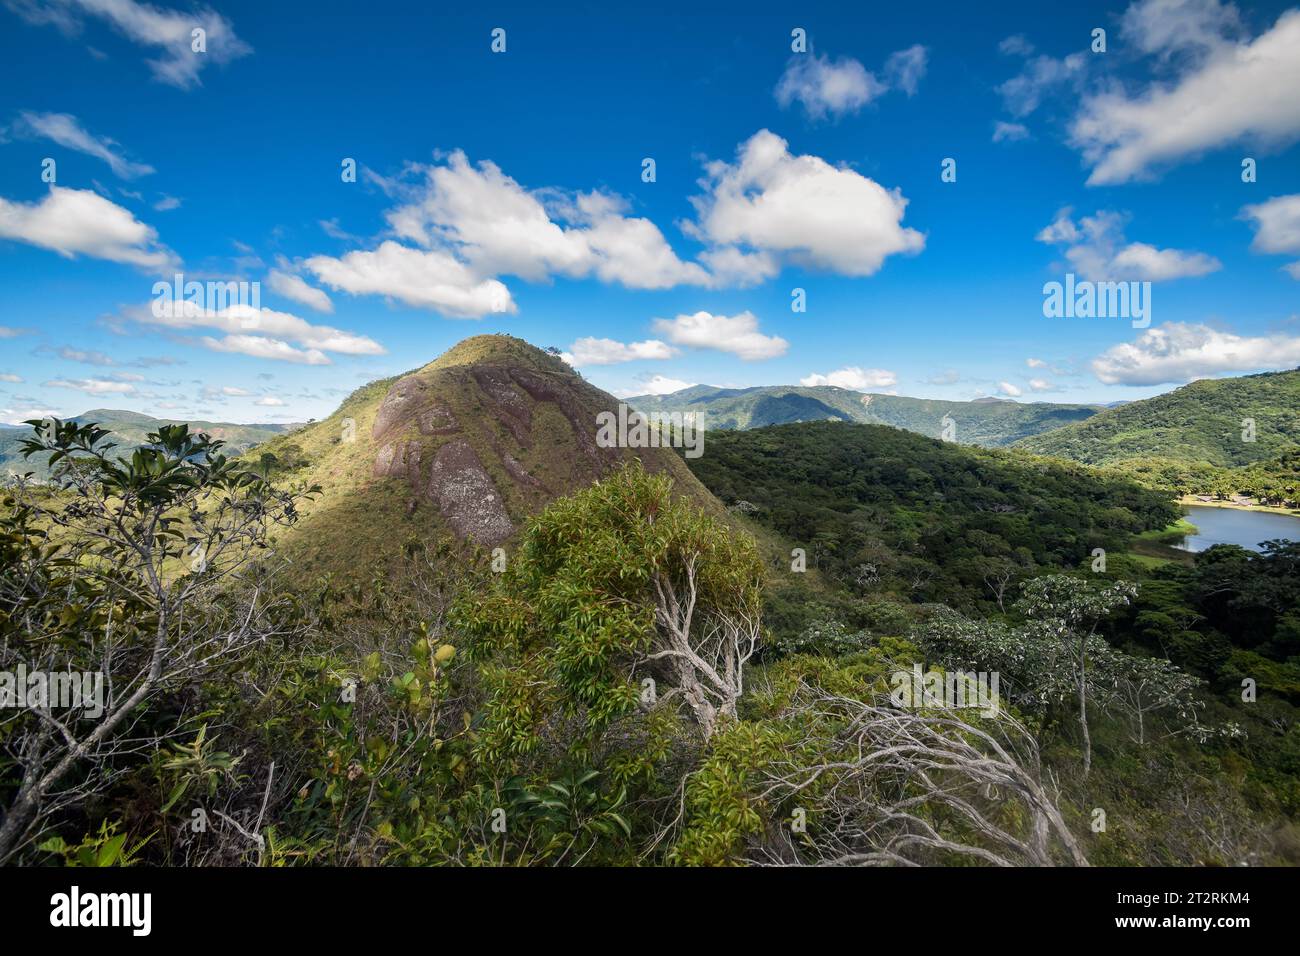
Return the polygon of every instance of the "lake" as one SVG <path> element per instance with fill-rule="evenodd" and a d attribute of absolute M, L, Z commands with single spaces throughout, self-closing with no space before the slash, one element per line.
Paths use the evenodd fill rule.
<path fill-rule="evenodd" d="M 1204 551 L 1217 544 L 1234 544 L 1256 551 L 1260 551 L 1259 542 L 1272 539 L 1287 539 L 1300 541 L 1300 517 L 1260 511 L 1259 512 L 1199 505 L 1185 505 L 1186 519 L 1198 527 L 1198 534 L 1186 536 L 1174 546 L 1182 550 L 1197 552 Z"/>

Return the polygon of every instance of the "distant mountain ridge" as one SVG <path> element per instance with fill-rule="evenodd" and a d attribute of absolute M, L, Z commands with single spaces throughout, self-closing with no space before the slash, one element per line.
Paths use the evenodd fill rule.
<path fill-rule="evenodd" d="M 227 443 L 226 453 L 233 456 L 243 454 L 252 448 L 277 436 L 298 428 L 299 424 L 245 424 L 185 419 L 160 419 L 135 411 L 99 408 L 89 410 L 71 419 L 83 423 L 95 423 L 112 433 L 110 440 L 117 444 L 114 454 L 126 456 L 143 443 L 147 435 L 162 425 L 186 423 L 192 430 L 205 432 Z M 0 476 L 31 473 L 39 479 L 48 477 L 48 468 L 38 455 L 25 460 L 22 455 L 20 442 L 32 432 L 26 424 L 0 430 Z"/>
<path fill-rule="evenodd" d="M 703 412 L 707 429 L 739 430 L 809 421 L 835 421 L 888 425 L 935 438 L 943 437 L 945 418 L 952 420 L 956 442 L 987 447 L 1003 447 L 1019 440 L 1088 419 L 1101 411 L 1103 406 L 1082 404 L 1020 403 L 990 397 L 969 402 L 922 399 L 876 393 L 865 393 L 834 386 L 767 386 L 733 389 L 699 385 L 666 395 L 641 395 L 626 400 L 629 405 L 643 412 Z"/>

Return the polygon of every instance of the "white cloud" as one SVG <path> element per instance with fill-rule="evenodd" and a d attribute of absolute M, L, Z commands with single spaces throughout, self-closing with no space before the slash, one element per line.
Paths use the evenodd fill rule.
<path fill-rule="evenodd" d="M 916 93 L 921 79 L 926 72 L 928 61 L 928 51 L 924 46 L 917 44 L 908 48 L 894 52 L 887 58 L 884 69 L 886 80 L 889 85 L 900 90 L 910 97 Z"/>
<path fill-rule="evenodd" d="M 1029 389 L 1034 392 L 1049 392 L 1058 391 L 1059 387 L 1048 380 L 1041 378 L 1031 378 L 1028 382 Z"/>
<path fill-rule="evenodd" d="M 1206 326 L 1182 323 L 1166 323 L 1158 327 L 1147 329 L 1134 341 L 1113 346 L 1092 361 L 1091 368 L 1101 381 L 1108 384 L 1143 385 L 1179 383 L 1229 372 L 1249 372 L 1290 368 L 1300 365 L 1300 336 L 1278 333 L 1249 337 Z"/>
<path fill-rule="evenodd" d="M 39 201 L 28 203 L 10 201 L 0 196 L 0 237 L 18 240 L 54 251 L 67 258 L 74 258 L 78 254 L 137 266 L 143 269 L 170 271 L 178 264 L 175 254 L 159 244 L 156 229 L 139 221 L 128 211 L 92 191 L 52 186 L 48 194 Z"/>
<path fill-rule="evenodd" d="M 2 408 L 0 412 L 0 421 L 12 425 L 22 425 L 29 420 L 42 420 L 48 418 L 60 418 L 65 417 L 63 412 L 58 410 L 42 408 L 28 408 L 24 409 Z"/>
<path fill-rule="evenodd" d="M 791 58 L 775 89 L 776 100 L 784 108 L 798 101 L 810 117 L 817 119 L 855 112 L 894 87 L 909 96 L 914 95 L 926 70 L 928 54 L 925 47 L 918 44 L 890 55 L 885 63 L 883 80 L 865 68 L 861 62 L 851 57 L 843 57 L 837 60 L 813 53 L 797 54 Z"/>
<path fill-rule="evenodd" d="M 1083 53 L 1073 53 L 1059 59 L 1044 54 L 1027 60 L 1019 74 L 1001 84 L 998 89 L 1007 110 L 1017 117 L 1024 117 L 1034 112 L 1048 95 L 1061 88 L 1078 86 L 1086 76 L 1087 60 Z"/>
<path fill-rule="evenodd" d="M 1022 394 L 1022 390 L 1010 382 L 1002 381 L 999 384 L 999 391 L 1003 394 L 1012 397 L 1017 397 Z"/>
<path fill-rule="evenodd" d="M 324 283 L 332 288 L 356 295 L 373 294 L 388 296 L 415 307 L 430 308 L 452 318 L 477 318 L 492 312 L 516 313 L 517 307 L 507 287 L 496 279 L 482 279 L 448 252 L 437 250 L 419 250 L 388 240 L 372 251 L 352 251 L 340 257 L 316 256 L 307 259 L 304 265 Z"/>
<path fill-rule="evenodd" d="M 23 111 L 11 128 L 11 132 L 21 136 L 46 138 L 63 147 L 87 154 L 106 162 L 117 176 L 128 179 L 153 173 L 154 167 L 128 160 L 115 148 L 119 145 L 107 137 L 98 137 L 85 130 L 75 116 L 64 113 L 38 113 Z"/>
<path fill-rule="evenodd" d="M 1121 17 L 1121 27 L 1125 37 L 1144 52 L 1167 60 L 1176 54 L 1187 54 L 1194 58 L 1222 49 L 1229 38 L 1241 32 L 1240 14 L 1233 4 L 1223 4 L 1216 0 L 1142 0 L 1132 4 Z"/>
<path fill-rule="evenodd" d="M 256 358 L 312 365 L 328 365 L 332 362 L 323 351 L 313 348 L 298 348 L 282 340 L 257 335 L 234 334 L 221 337 L 203 336 L 198 342 L 211 351 L 240 354 Z"/>
<path fill-rule="evenodd" d="M 1031 368 L 1044 368 L 1048 367 L 1048 363 L 1043 360 L 1031 357 L 1026 359 L 1026 365 Z"/>
<path fill-rule="evenodd" d="M 1222 268 L 1218 259 L 1203 253 L 1158 248 L 1146 243 L 1126 243 L 1123 232 L 1126 217 L 1116 212 L 1100 211 L 1075 223 L 1070 217 L 1070 209 L 1064 209 L 1057 214 L 1057 218 L 1036 236 L 1037 241 L 1066 247 L 1064 254 L 1074 272 L 1088 281 L 1161 281 L 1206 275 Z"/>
<path fill-rule="evenodd" d="M 271 289 L 278 294 L 321 312 L 330 313 L 334 311 L 333 303 L 325 292 L 310 285 L 299 276 L 274 269 L 268 273 L 267 280 Z"/>
<path fill-rule="evenodd" d="M 894 372 L 875 368 L 864 369 L 859 367 L 849 366 L 825 374 L 815 373 L 800 379 L 800 384 L 806 386 L 834 386 L 857 391 L 865 391 L 890 387 L 897 383 L 897 377 Z"/>
<path fill-rule="evenodd" d="M 996 121 L 992 139 L 993 143 L 1017 141 L 1028 137 L 1029 131 L 1023 124 L 1000 121 Z"/>
<path fill-rule="evenodd" d="M 625 343 L 606 338 L 584 337 L 575 341 L 568 352 L 562 354 L 563 360 L 574 366 L 608 365 L 638 360 L 661 360 L 671 358 L 676 352 L 671 346 L 659 340 Z"/>
<path fill-rule="evenodd" d="M 784 108 L 795 102 L 801 103 L 809 116 L 816 119 L 829 115 L 837 116 L 856 111 L 887 90 L 887 86 L 866 69 L 860 61 L 846 56 L 835 62 L 824 56 L 805 52 L 791 58 L 775 89 L 776 100 Z"/>
<path fill-rule="evenodd" d="M 133 0 L 6 0 L 6 5 L 30 23 L 55 25 L 69 36 L 79 32 L 86 17 L 97 17 L 106 21 L 125 37 L 139 45 L 159 49 L 159 56 L 147 61 L 156 80 L 187 90 L 200 84 L 200 72 L 206 65 L 227 63 L 251 53 L 251 47 L 236 35 L 229 20 L 207 7 L 191 11 L 170 10 Z M 198 27 L 205 31 L 206 52 L 194 52 L 192 31 Z"/>
<path fill-rule="evenodd" d="M 180 207 L 181 201 L 174 197 L 165 195 L 153 204 L 153 208 L 157 211 L 170 211 Z"/>
<path fill-rule="evenodd" d="M 792 156 L 785 140 L 764 128 L 740 146 L 735 164 L 715 160 L 706 166 L 708 194 L 691 200 L 698 213 L 698 223 L 686 227 L 696 236 L 720 248 L 748 248 L 742 255 L 763 254 L 758 274 L 770 274 L 774 255 L 802 264 L 855 276 L 872 276 L 890 254 L 920 252 L 926 240 L 920 232 L 900 225 L 908 202 L 897 189 L 891 191 L 846 167 L 834 167 L 816 155 Z"/>
<path fill-rule="evenodd" d="M 10 383 L 12 384 L 23 383 L 25 380 L 19 375 L 11 373 L 0 373 L 0 382 Z"/>
<path fill-rule="evenodd" d="M 627 203 L 622 198 L 599 191 L 571 194 L 552 189 L 528 191 L 489 160 L 473 165 L 460 150 L 450 153 L 445 162 L 424 168 L 425 182 L 409 201 L 386 214 L 395 235 L 427 248 L 450 250 L 478 276 L 509 274 L 531 281 L 543 281 L 555 274 L 575 278 L 595 275 L 599 280 L 640 289 L 661 289 L 683 284 L 706 285 L 709 276 L 698 264 L 680 261 L 658 228 L 648 219 L 626 215 Z"/>
<path fill-rule="evenodd" d="M 731 317 L 700 311 L 692 315 L 682 314 L 671 320 L 655 319 L 653 328 L 667 337 L 673 344 L 697 348 L 709 348 L 731 353 L 746 361 L 775 358 L 786 353 L 788 342 L 782 338 L 760 333 L 758 319 L 750 312 L 746 311 Z"/>
<path fill-rule="evenodd" d="M 123 394 L 132 394 L 136 392 L 135 385 L 129 382 L 105 379 L 55 379 L 43 382 L 43 387 L 62 388 L 80 391 L 92 395 Z"/>
<path fill-rule="evenodd" d="M 1270 198 L 1265 202 L 1244 207 L 1241 214 L 1242 218 L 1253 220 L 1257 232 L 1250 248 L 1256 252 L 1278 254 L 1300 255 L 1300 193 Z M 1300 260 L 1282 267 L 1294 278 L 1300 280 Z"/>
<path fill-rule="evenodd" d="M 654 376 L 639 383 L 636 391 L 629 391 L 627 395 L 666 395 L 692 387 L 694 383 L 688 382 L 659 375 Z"/>
<path fill-rule="evenodd" d="M 1130 7 L 1122 20 L 1125 33 L 1139 48 L 1166 63 L 1172 59 L 1182 68 L 1171 83 L 1161 78 L 1133 96 L 1115 84 L 1085 97 L 1069 136 L 1092 168 L 1089 185 L 1118 184 L 1150 176 L 1153 167 L 1168 165 L 1230 143 L 1241 142 L 1266 147 L 1287 144 L 1300 137 L 1300 98 L 1293 92 L 1300 87 L 1300 9 L 1283 12 L 1273 27 L 1252 40 L 1236 39 L 1239 23 L 1235 8 L 1212 2 L 1178 2 L 1174 0 L 1146 0 Z"/>
<path fill-rule="evenodd" d="M 204 309 L 187 302 L 178 303 L 156 300 L 152 305 L 126 311 L 127 317 L 142 324 L 176 330 L 212 329 L 226 334 L 222 337 L 204 336 L 199 339 L 201 345 L 215 351 L 238 353 L 255 357 L 317 365 L 330 364 L 329 352 L 352 355 L 383 355 L 387 351 L 373 339 L 328 326 L 314 325 L 297 316 L 265 308 L 257 309 L 244 305 L 235 305 L 219 310 Z"/>
<path fill-rule="evenodd" d="M 1005 55 L 1018 56 L 1030 56 L 1034 51 L 1034 46 L 1025 36 L 1019 34 L 1006 37 L 1000 42 L 998 47 L 999 51 Z"/>
<path fill-rule="evenodd" d="M 254 402 L 255 405 L 265 407 L 283 407 L 287 404 L 278 397 L 272 396 L 263 396 Z"/>

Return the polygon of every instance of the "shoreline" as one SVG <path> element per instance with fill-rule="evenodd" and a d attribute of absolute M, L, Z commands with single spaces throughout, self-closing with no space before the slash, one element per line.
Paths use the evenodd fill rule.
<path fill-rule="evenodd" d="M 1178 504 L 1246 511 L 1270 513 L 1293 517 L 1300 517 L 1300 508 L 1290 508 L 1274 506 L 1256 505 L 1242 505 L 1226 501 L 1213 501 L 1207 502 L 1193 496 L 1183 496 L 1175 499 Z"/>

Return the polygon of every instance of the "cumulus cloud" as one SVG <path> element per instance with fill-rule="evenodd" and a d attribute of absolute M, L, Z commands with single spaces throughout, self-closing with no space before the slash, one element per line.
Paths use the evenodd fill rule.
<path fill-rule="evenodd" d="M 1005 381 L 1000 381 L 998 387 L 1000 393 L 1012 397 L 1017 397 L 1022 394 L 1022 390 L 1012 383 Z"/>
<path fill-rule="evenodd" d="M 1060 390 L 1058 386 L 1047 379 L 1039 378 L 1031 378 L 1028 382 L 1028 386 L 1031 391 L 1040 393 L 1045 392 L 1052 392 Z"/>
<path fill-rule="evenodd" d="M 510 292 L 495 276 L 511 274 L 535 283 L 557 277 L 590 278 L 635 289 L 665 289 L 684 284 L 706 286 L 712 279 L 700 263 L 681 261 L 657 226 L 648 219 L 630 215 L 625 199 L 605 192 L 566 193 L 552 189 L 527 190 L 489 160 L 473 164 L 462 151 L 454 151 L 438 164 L 414 168 L 424 179 L 416 188 L 385 180 L 386 190 L 404 200 L 385 215 L 393 235 L 411 245 L 389 239 L 373 251 L 353 251 L 341 257 L 314 256 L 305 263 L 324 283 L 351 293 L 388 295 L 415 306 L 435 309 L 450 317 L 477 318 L 491 312 L 516 312 Z"/>
<path fill-rule="evenodd" d="M 897 384 L 897 377 L 894 372 L 875 368 L 864 369 L 856 366 L 847 366 L 826 374 L 814 373 L 799 380 L 802 386 L 834 386 L 857 391 L 864 391 L 889 387 Z"/>
<path fill-rule="evenodd" d="M 1113 346 L 1091 362 L 1091 369 L 1101 381 L 1108 384 L 1149 385 L 1180 383 L 1221 374 L 1283 369 L 1300 365 L 1300 336 L 1279 333 L 1257 336 L 1244 336 L 1198 324 L 1166 323 L 1158 327 L 1147 329 L 1134 341 Z"/>
<path fill-rule="evenodd" d="M 1300 193 L 1271 198 L 1265 202 L 1244 207 L 1241 214 L 1243 218 L 1253 221 L 1256 231 L 1251 247 L 1253 251 L 1269 254 L 1300 255 Z M 1300 279 L 1300 260 L 1282 267 L 1294 278 Z"/>
<path fill-rule="evenodd" d="M 201 85 L 199 73 L 208 64 L 222 65 L 252 53 L 251 47 L 236 35 L 229 20 L 209 8 L 190 10 L 170 10 L 134 0 L 4 0 L 7 7 L 32 24 L 53 25 L 69 36 L 80 32 L 88 18 L 98 18 L 108 23 L 118 32 L 137 45 L 158 50 L 158 56 L 147 61 L 156 80 L 183 89 Z M 198 28 L 204 30 L 206 52 L 194 52 L 192 31 Z"/>
<path fill-rule="evenodd" d="M 142 324 L 180 331 L 203 329 L 224 333 L 221 337 L 206 335 L 199 338 L 198 343 L 213 351 L 237 353 L 254 357 L 315 365 L 331 364 L 328 353 L 355 355 L 381 355 L 387 352 L 379 343 L 370 338 L 327 326 L 311 324 L 298 316 L 265 308 L 258 309 L 245 305 L 233 305 L 219 310 L 205 309 L 188 302 L 175 303 L 158 300 L 148 306 L 128 310 L 127 317 Z"/>
<path fill-rule="evenodd" d="M 631 288 L 660 289 L 682 284 L 704 284 L 708 278 L 701 266 L 679 260 L 656 225 L 644 218 L 627 216 L 627 202 L 616 196 L 596 191 L 569 195 L 550 189 L 528 191 L 489 160 L 473 165 L 462 151 L 454 151 L 445 162 L 425 168 L 425 183 L 413 200 L 390 211 L 387 218 L 396 235 L 427 248 L 450 248 L 479 275 L 513 274 L 529 281 L 542 281 L 555 274 L 576 278 L 590 275 Z"/>
<path fill-rule="evenodd" d="M 897 88 L 910 96 L 915 93 L 927 66 L 927 49 L 920 44 L 891 54 L 885 64 L 883 81 L 856 59 L 847 56 L 836 60 L 813 53 L 797 54 L 791 58 L 775 89 L 776 100 L 784 109 L 797 101 L 811 118 L 836 117 L 855 112 L 892 88 Z"/>
<path fill-rule="evenodd" d="M 691 315 L 682 314 L 673 319 L 655 319 L 654 329 L 667 337 L 673 344 L 690 347 L 714 349 L 733 354 L 746 361 L 769 359 L 785 354 L 789 342 L 777 336 L 768 336 L 760 333 L 758 319 L 750 312 L 746 311 L 731 317 L 700 311 Z"/>
<path fill-rule="evenodd" d="M 585 366 L 607 365 L 638 360 L 662 360 L 670 358 L 677 353 L 671 346 L 659 340 L 625 343 L 606 338 L 584 337 L 575 341 L 568 351 L 561 356 L 568 364 L 580 367 Z"/>
<path fill-rule="evenodd" d="M 887 90 L 887 86 L 866 69 L 860 61 L 847 57 L 834 61 L 816 53 L 797 54 L 791 58 L 775 89 L 776 100 L 783 108 L 797 102 L 802 105 L 810 117 L 819 118 L 829 115 L 836 116 L 856 111 Z"/>
<path fill-rule="evenodd" d="M 143 269 L 168 271 L 179 265 L 176 255 L 159 243 L 156 230 L 135 218 L 132 213 L 92 191 L 52 186 L 48 194 L 38 201 L 25 203 L 0 198 L 0 238 L 14 239 L 54 251 L 68 259 L 80 255 L 133 265 Z"/>
<path fill-rule="evenodd" d="M 333 303 L 325 292 L 310 285 L 298 275 L 275 269 L 268 272 L 267 281 L 271 290 L 282 296 L 305 305 L 317 311 L 331 314 L 334 310 Z"/>
<path fill-rule="evenodd" d="M 1043 243 L 1061 246 L 1072 270 L 1082 278 L 1091 281 L 1161 281 L 1206 275 L 1222 268 L 1220 261 L 1204 253 L 1158 248 L 1147 243 L 1125 242 L 1124 229 L 1126 217 L 1116 212 L 1100 211 L 1075 223 L 1068 208 L 1060 211 L 1054 221 L 1038 233 L 1036 239 Z"/>
<path fill-rule="evenodd" d="M 281 399 L 274 396 L 263 396 L 254 402 L 255 405 L 265 407 L 283 407 L 287 404 Z"/>
<path fill-rule="evenodd" d="M 1300 98 L 1293 94 L 1300 85 L 1300 10 L 1286 11 L 1272 27 L 1253 39 L 1240 36 L 1242 27 L 1235 7 L 1210 0 L 1144 0 L 1129 7 L 1122 20 L 1123 35 L 1137 47 L 1177 71 L 1171 82 L 1161 77 L 1133 95 L 1114 84 L 1085 97 L 1070 130 L 1070 139 L 1093 168 L 1087 181 L 1091 185 L 1116 184 L 1149 177 L 1153 170 L 1231 143 L 1244 142 L 1267 147 L 1287 144 L 1300 137 Z"/>
<path fill-rule="evenodd" d="M 926 240 L 920 232 L 900 225 L 908 202 L 897 189 L 890 190 L 846 167 L 835 167 L 815 155 L 792 156 L 785 139 L 763 129 L 740 146 L 735 164 L 717 160 L 706 165 L 705 195 L 691 198 L 699 218 L 688 230 L 716 247 L 741 249 L 741 259 L 759 264 L 759 274 L 769 274 L 774 255 L 804 265 L 856 276 L 869 276 L 878 271 L 887 255 L 920 252 Z"/>
<path fill-rule="evenodd" d="M 489 313 L 516 313 L 517 307 L 507 287 L 497 279 L 483 279 L 448 252 L 441 250 L 420 250 L 389 240 L 372 251 L 352 251 L 340 257 L 312 256 L 303 264 L 329 287 L 356 295 L 375 294 L 391 297 L 412 306 L 432 309 L 452 318 L 478 318 Z"/>
<path fill-rule="evenodd" d="M 24 111 L 10 128 L 10 132 L 17 136 L 48 139 L 63 147 L 95 157 L 107 163 L 117 176 L 127 179 L 150 174 L 155 171 L 152 166 L 127 160 L 117 148 L 119 144 L 106 137 L 96 136 L 86 130 L 74 115 L 63 113 L 39 113 Z"/>

